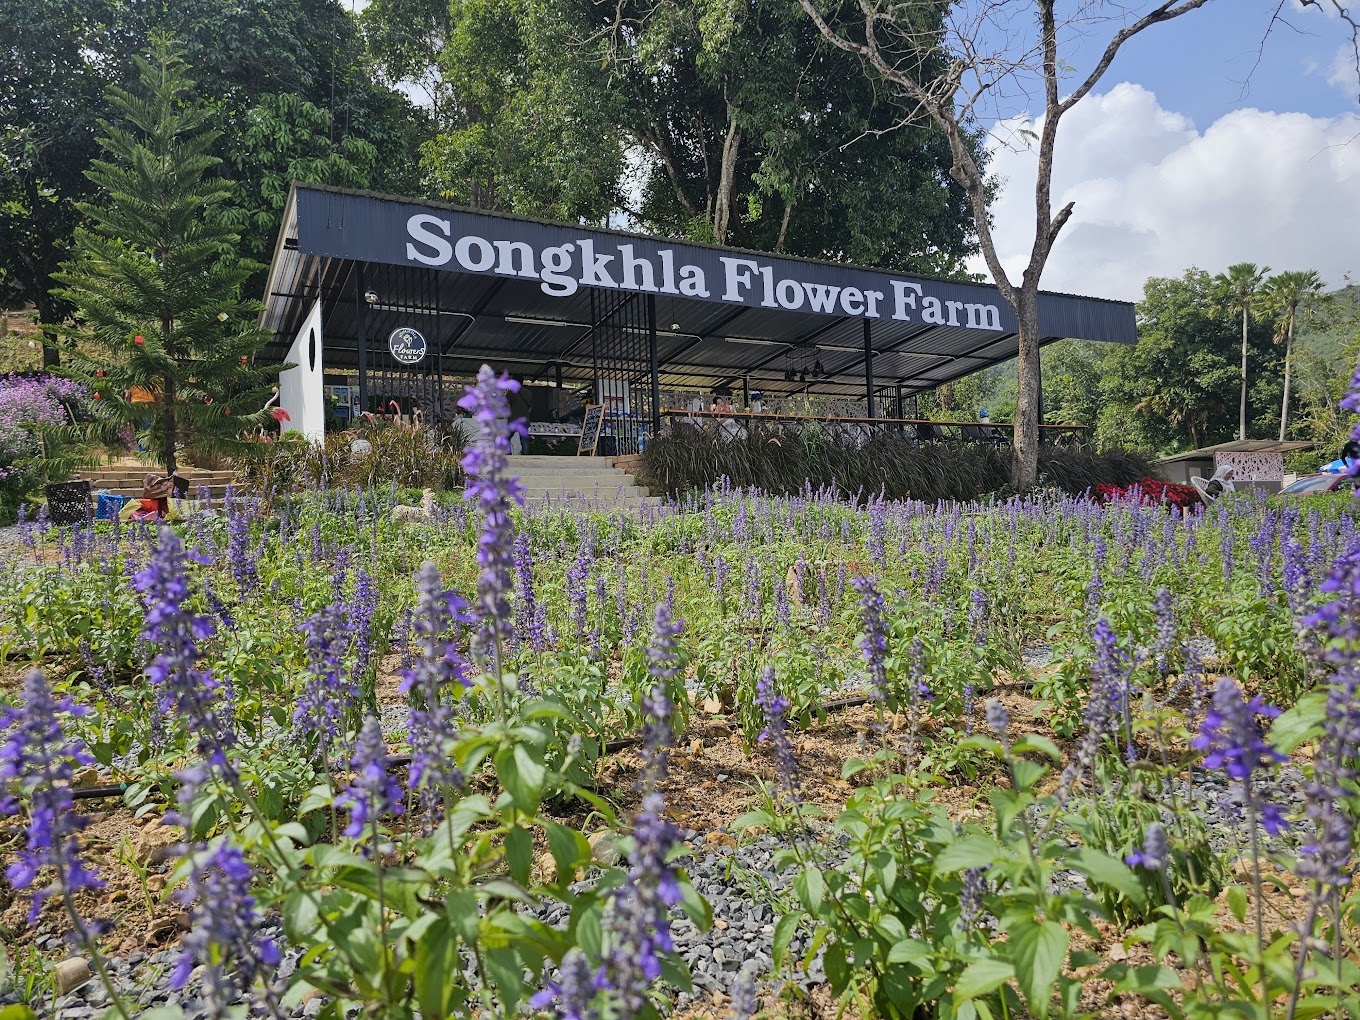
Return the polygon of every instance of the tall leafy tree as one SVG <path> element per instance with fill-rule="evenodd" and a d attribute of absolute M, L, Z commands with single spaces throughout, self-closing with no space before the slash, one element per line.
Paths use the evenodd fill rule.
<path fill-rule="evenodd" d="M 207 127 L 210 111 L 194 101 L 179 49 L 164 39 L 155 41 L 149 60 L 138 56 L 139 85 L 133 90 L 114 88 L 108 98 L 121 119 L 103 122 L 100 143 L 107 158 L 95 160 L 88 175 L 100 192 L 99 199 L 79 206 L 91 226 L 76 228 L 73 257 L 58 278 L 65 285 L 61 295 L 78 310 L 71 374 L 85 383 L 100 401 L 99 421 L 109 429 L 139 426 L 166 473 L 174 473 L 185 446 L 216 452 L 240 449 L 239 433 L 264 422 L 263 406 L 279 368 L 255 367 L 252 358 L 268 338 L 255 324 L 260 305 L 240 297 L 241 285 L 258 266 L 233 254 L 240 237 L 223 224 L 222 212 L 232 189 L 210 172 L 221 162 L 209 152 L 218 135 Z M 132 403 L 128 394 L 139 389 L 155 398 L 149 403 Z"/>
<path fill-rule="evenodd" d="M 1203 447 L 1233 438 L 1240 380 L 1240 318 L 1220 300 L 1214 277 L 1203 270 L 1189 269 L 1181 278 L 1151 278 L 1145 283 L 1143 300 L 1138 305 L 1138 344 L 1129 346 L 1109 345 L 1102 359 L 1101 393 L 1105 403 L 1100 412 L 1098 438 L 1104 443 L 1168 450 Z M 1248 350 L 1257 367 L 1252 380 L 1251 404 L 1264 409 L 1279 400 L 1278 362 L 1270 328 L 1259 319 L 1249 323 Z M 1271 427 L 1273 411 L 1253 423 L 1257 429 Z"/>
<path fill-rule="evenodd" d="M 70 310 L 53 292 L 53 276 L 68 253 L 71 235 L 81 216 L 74 203 L 89 195 L 92 186 L 83 173 L 96 152 L 96 123 L 105 107 L 103 96 L 116 71 L 100 56 L 113 42 L 113 6 L 105 0 L 0 0 L 0 139 L 0 275 L 7 278 L 20 299 L 34 301 L 44 328 L 44 364 L 53 365 L 59 361 L 56 326 Z"/>
<path fill-rule="evenodd" d="M 1319 274 L 1313 270 L 1281 272 L 1267 280 L 1264 286 L 1264 294 L 1268 308 L 1283 317 L 1276 335 L 1285 341 L 1282 397 L 1279 436 L 1281 442 L 1285 441 L 1288 423 L 1292 361 L 1293 357 L 1295 326 L 1301 304 L 1322 291 L 1323 282 Z"/>
<path fill-rule="evenodd" d="M 1239 426 L 1238 439 L 1243 441 L 1247 439 L 1248 419 L 1248 333 L 1251 315 L 1261 307 L 1261 290 L 1271 267 L 1244 262 L 1229 266 L 1226 272 L 1218 274 L 1214 279 L 1214 288 L 1219 299 L 1241 317 L 1241 353 Z"/>

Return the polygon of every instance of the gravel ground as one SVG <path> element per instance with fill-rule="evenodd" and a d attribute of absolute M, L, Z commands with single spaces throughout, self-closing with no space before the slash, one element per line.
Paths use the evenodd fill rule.
<path fill-rule="evenodd" d="M 703 833 L 690 830 L 684 836 L 692 855 L 683 863 L 693 883 L 713 908 L 714 926 L 705 934 L 677 912 L 672 931 L 675 947 L 691 969 L 696 993 L 678 996 L 681 1004 L 719 991 L 728 996 L 739 977 L 746 976 L 760 982 L 774 983 L 772 952 L 775 923 L 791 899 L 791 873 L 777 874 L 772 861 L 782 843 L 767 834 L 738 845 L 733 835 L 719 831 Z M 1170 788 L 1171 803 L 1203 818 L 1213 851 L 1234 858 L 1246 854 L 1247 832 L 1240 791 L 1220 774 L 1197 770 L 1194 784 L 1180 779 Z M 136 953 L 109 961 L 115 983 L 140 1010 L 158 1005 L 182 1005 L 190 1020 L 207 1015 L 194 982 L 180 992 L 169 989 L 169 982 L 179 950 L 172 949 L 148 954 Z M 1296 766 L 1286 764 L 1270 782 L 1261 783 L 1256 794 L 1280 805 L 1287 814 L 1298 814 L 1303 798 L 1304 776 Z M 107 1004 L 106 994 L 97 980 L 58 1000 L 55 1016 L 61 1020 L 84 1020 L 101 1015 Z M 807 988 L 825 980 L 818 957 L 805 973 L 780 975 Z M 818 844 L 824 867 L 835 867 L 844 855 L 823 839 Z M 322 1008 L 319 998 L 294 1005 L 290 1013 L 298 1019 L 313 1016 Z M 550 924 L 564 923 L 565 909 L 553 903 L 538 914 Z M 287 952 L 278 973 L 284 978 L 295 968 L 299 951 Z M 791 958 L 800 959 L 807 947 L 806 938 L 798 934 L 791 945 Z M 1063 873 L 1055 877 L 1055 886 L 1082 885 L 1081 876 Z M 263 928 L 261 936 L 283 941 L 280 927 Z M 1292 837 L 1266 840 L 1267 849 L 1279 848 Z M 38 948 L 55 953 L 60 945 L 53 939 Z M 13 1000 L 0 996 L 0 1006 Z"/>

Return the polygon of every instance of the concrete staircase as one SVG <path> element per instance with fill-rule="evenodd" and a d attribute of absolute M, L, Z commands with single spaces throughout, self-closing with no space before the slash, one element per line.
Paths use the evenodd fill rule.
<path fill-rule="evenodd" d="M 637 484 L 633 476 L 615 465 L 613 458 L 527 455 L 518 455 L 510 458 L 509 469 L 518 475 L 524 488 L 526 505 L 537 507 L 567 506 L 575 508 L 651 507 L 662 503 L 661 497 L 651 495 L 646 487 Z"/>
<path fill-rule="evenodd" d="M 80 477 L 90 482 L 92 492 L 106 491 L 114 494 L 131 497 L 140 497 L 145 476 L 150 473 L 161 474 L 160 469 L 132 462 L 123 461 L 84 472 Z M 210 499 L 216 501 L 222 500 L 228 485 L 234 483 L 234 473 L 228 470 L 210 471 L 193 468 L 182 468 L 177 474 L 189 483 L 188 498 L 199 499 L 203 486 L 207 486 Z M 238 484 L 235 491 L 241 491 Z"/>

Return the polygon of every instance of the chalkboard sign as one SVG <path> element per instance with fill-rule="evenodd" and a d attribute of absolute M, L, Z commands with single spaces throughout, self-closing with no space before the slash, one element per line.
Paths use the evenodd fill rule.
<path fill-rule="evenodd" d="M 605 410 L 605 405 L 601 404 L 587 406 L 578 447 L 578 456 L 588 454 L 595 455 L 604 418 Z"/>

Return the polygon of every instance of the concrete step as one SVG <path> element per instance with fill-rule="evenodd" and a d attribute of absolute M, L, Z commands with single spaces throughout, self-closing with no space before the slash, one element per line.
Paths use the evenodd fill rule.
<path fill-rule="evenodd" d="M 614 500 L 630 497 L 644 497 L 650 494 L 645 487 L 634 485 L 601 485 L 597 490 L 593 487 L 583 488 L 543 487 L 525 487 L 525 499 L 559 499 Z"/>
<path fill-rule="evenodd" d="M 556 474 L 533 472 L 518 475 L 520 482 L 526 488 L 565 488 L 569 490 L 593 491 L 597 486 L 601 488 L 634 484 L 633 477 L 622 473 L 616 475 Z"/>
<path fill-rule="evenodd" d="M 651 510 L 661 505 L 663 501 L 661 496 L 644 495 L 627 497 L 620 499 L 573 497 L 565 499 L 555 498 L 550 500 L 530 498 L 526 500 L 524 505 L 526 509 L 537 511 L 559 509 L 588 510 L 611 510 L 618 509 L 641 510 Z"/>
<path fill-rule="evenodd" d="M 133 488 L 102 487 L 98 488 L 92 487 L 92 493 L 99 492 L 106 492 L 110 494 L 132 498 L 141 498 L 141 486 Z M 225 497 L 226 492 L 225 487 L 209 487 L 208 498 L 219 504 Z M 192 487 L 186 498 L 196 500 L 201 498 L 201 490 Z M 244 494 L 238 489 L 233 493 L 239 497 Z"/>
<path fill-rule="evenodd" d="M 556 460 L 558 463 L 547 463 L 543 462 L 525 463 L 526 457 L 510 457 L 508 466 L 518 473 L 569 474 L 579 473 L 602 474 L 625 474 L 623 470 L 610 464 L 594 462 L 587 458 L 574 459 L 566 458 L 548 458 L 544 460 Z"/>

